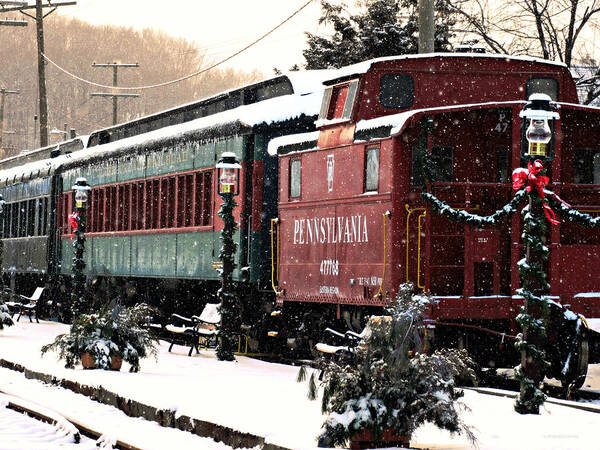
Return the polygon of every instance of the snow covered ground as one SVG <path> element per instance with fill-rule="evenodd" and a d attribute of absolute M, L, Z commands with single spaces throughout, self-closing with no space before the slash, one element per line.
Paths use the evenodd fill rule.
<path fill-rule="evenodd" d="M 167 352 L 168 344 L 162 342 L 157 360 L 143 360 L 140 373 L 129 373 L 126 363 L 120 372 L 75 369 L 70 371 L 52 355 L 40 356 L 40 347 L 52 341 L 57 334 L 68 331 L 68 326 L 51 322 L 30 323 L 26 320 L 0 332 L 0 358 L 21 364 L 29 369 L 47 373 L 94 386 L 102 385 L 105 389 L 156 407 L 175 410 L 179 415 L 185 415 L 265 437 L 267 442 L 295 449 L 316 448 L 315 440 L 322 422 L 319 402 L 311 402 L 306 397 L 306 384 L 295 382 L 298 368 L 240 357 L 234 363 L 218 361 L 212 351 L 203 350 L 200 355 L 187 357 L 187 348 L 175 346 L 172 354 Z M 469 409 L 462 413 L 465 422 L 473 427 L 481 449 L 583 449 L 598 448 L 597 433 L 600 423 L 600 414 L 575 410 L 563 406 L 547 404 L 539 416 L 521 416 L 514 412 L 511 399 L 491 396 L 467 390 L 463 401 Z M 85 397 L 56 387 L 50 388 L 37 381 L 27 380 L 21 374 L 3 368 L 0 372 L 0 388 L 49 406 L 62 413 L 84 418 L 87 413 L 97 425 L 105 425 L 108 430 L 117 428 L 114 421 L 126 420 L 143 423 L 143 428 L 136 428 L 132 425 L 118 426 L 117 430 L 127 430 L 128 437 L 142 439 L 141 448 L 156 448 L 157 439 L 165 439 L 157 425 L 140 419 L 128 418 L 113 408 L 95 403 Z M 411 440 L 412 447 L 466 449 L 471 448 L 466 438 L 440 431 L 431 425 L 425 425 L 418 430 Z M 196 439 L 168 446 L 172 448 L 224 448 L 222 444 L 175 430 L 170 431 Z M 593 366 L 592 375 L 585 383 L 600 387 L 594 380 L 599 368 Z"/>

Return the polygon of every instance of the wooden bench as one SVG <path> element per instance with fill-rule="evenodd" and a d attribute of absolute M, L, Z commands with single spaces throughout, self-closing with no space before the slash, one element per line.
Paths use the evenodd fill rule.
<path fill-rule="evenodd" d="M 17 297 L 22 301 L 18 302 L 6 302 L 13 314 L 19 313 L 17 320 L 18 322 L 23 314 L 30 316 L 29 317 L 31 323 L 32 321 L 32 315 L 35 315 L 36 322 L 39 323 L 38 315 L 38 311 L 39 301 L 45 289 L 44 287 L 37 287 L 32 296 L 30 297 L 24 296 L 26 295 L 17 294 Z"/>
<path fill-rule="evenodd" d="M 199 349 L 202 340 L 206 340 L 207 347 L 210 339 L 215 337 L 217 332 L 217 326 L 221 319 L 217 310 L 218 304 L 206 304 L 200 316 L 185 317 L 178 314 L 172 314 L 170 318 L 170 323 L 165 326 L 165 330 L 170 334 L 170 345 L 168 351 L 171 352 L 172 348 L 175 344 L 187 346 L 191 346 L 187 356 L 192 356 L 192 352 L 195 348 L 197 354 L 199 353 Z"/>

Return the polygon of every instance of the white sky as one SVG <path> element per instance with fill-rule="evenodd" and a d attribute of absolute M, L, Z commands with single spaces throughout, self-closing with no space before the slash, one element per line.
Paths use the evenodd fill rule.
<path fill-rule="evenodd" d="M 230 55 L 248 44 L 285 19 L 308 0 L 99 0 L 98 0 L 77 0 L 77 5 L 59 8 L 60 15 L 73 16 L 95 25 L 108 24 L 132 27 L 136 29 L 148 28 L 159 29 L 175 37 L 182 37 L 194 42 L 210 56 L 217 60 Z M 296 63 L 300 64 L 304 62 L 301 52 L 305 45 L 304 31 L 317 31 L 320 12 L 320 1 L 314 1 L 282 27 L 254 47 L 228 62 L 228 66 L 246 70 L 258 69 L 269 74 L 274 66 L 284 70 Z"/>

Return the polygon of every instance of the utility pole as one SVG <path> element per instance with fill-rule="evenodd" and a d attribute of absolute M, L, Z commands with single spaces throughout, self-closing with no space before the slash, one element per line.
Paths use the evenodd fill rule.
<path fill-rule="evenodd" d="M 38 50 L 38 79 L 39 101 L 40 135 L 40 147 L 46 147 L 48 144 L 48 121 L 47 98 L 45 75 L 45 62 L 42 55 L 45 53 L 44 45 L 43 24 L 43 15 L 42 0 L 36 0 L 36 30 Z"/>
<path fill-rule="evenodd" d="M 435 28 L 434 7 L 434 0 L 418 0 L 418 24 L 419 28 L 418 47 L 418 53 L 433 53 L 434 51 Z"/>
<path fill-rule="evenodd" d="M 117 117 L 117 113 L 118 97 L 132 97 L 136 98 L 140 96 L 139 94 L 135 94 L 97 93 L 92 93 L 91 96 L 94 97 L 112 97 L 113 109 L 113 125 L 116 125 L 118 122 Z M 128 63 L 130 64 L 113 62 L 114 63 L 99 64 L 94 62 L 91 67 L 112 67 L 113 71 L 113 86 L 117 88 L 118 82 L 118 69 L 121 67 L 127 68 L 128 67 L 133 67 L 138 68 L 140 63 Z"/>
<path fill-rule="evenodd" d="M 19 94 L 19 91 L 15 91 L 9 90 L 2 88 L 0 88 L 0 148 L 2 148 L 4 121 L 5 98 L 6 95 L 11 94 Z"/>
<path fill-rule="evenodd" d="M 43 19 L 53 12 L 59 7 L 64 6 L 76 5 L 76 1 L 58 1 L 46 0 L 46 3 L 42 4 L 42 0 L 36 0 L 35 4 L 30 4 L 25 1 L 16 1 L 0 0 L 0 13 L 16 11 L 20 12 L 36 21 L 36 30 L 38 50 L 38 79 L 39 101 L 40 135 L 40 146 L 44 147 L 48 145 L 48 114 L 45 75 L 44 48 Z M 35 9 L 35 16 L 24 11 Z M 47 14 L 43 13 L 44 8 L 52 8 Z"/>

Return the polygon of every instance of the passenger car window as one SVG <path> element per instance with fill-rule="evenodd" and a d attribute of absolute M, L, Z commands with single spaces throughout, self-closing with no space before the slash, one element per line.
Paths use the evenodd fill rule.
<path fill-rule="evenodd" d="M 383 106 L 389 108 L 407 108 L 413 105 L 414 101 L 414 81 L 411 75 L 405 74 L 389 73 L 381 76 L 380 81 L 380 101 Z"/>

